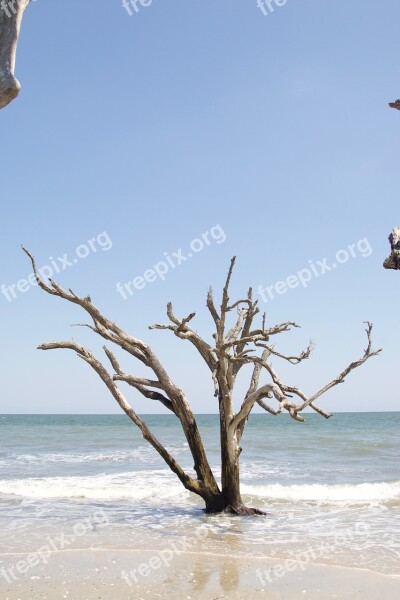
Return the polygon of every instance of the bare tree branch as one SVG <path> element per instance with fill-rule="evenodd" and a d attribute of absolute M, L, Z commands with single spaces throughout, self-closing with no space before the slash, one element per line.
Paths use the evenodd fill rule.
<path fill-rule="evenodd" d="M 173 383 L 150 346 L 142 341 L 131 336 L 104 316 L 93 304 L 90 297 L 81 298 L 71 291 L 67 292 L 50 279 L 50 286 L 40 278 L 33 255 L 28 250 L 22 246 L 23 251 L 29 256 L 38 285 L 49 294 L 57 296 L 80 306 L 92 317 L 96 333 L 119 346 L 138 359 L 144 364 L 152 369 L 157 378 L 161 383 L 168 400 L 172 403 L 173 411 L 179 419 L 194 460 L 194 468 L 201 483 L 206 486 L 209 494 L 218 494 L 219 490 L 207 458 L 201 436 L 188 401 L 181 389 Z M 155 400 L 155 393 L 148 390 L 138 384 L 137 389 L 144 395 Z M 161 397 L 156 398 L 164 404 L 167 405 Z M 108 354 L 109 360 L 112 355 Z"/>
<path fill-rule="evenodd" d="M 148 387 L 144 387 L 155 383 L 147 380 L 126 375 L 114 375 L 113 378 L 114 381 L 124 381 L 137 390 L 145 397 L 152 400 L 158 401 L 165 406 L 165 407 L 176 415 L 175 409 L 173 403 L 165 396 L 159 392 L 152 390 L 148 389 Z"/>
<path fill-rule="evenodd" d="M 257 399 L 257 404 L 267 412 L 275 416 L 281 413 L 282 412 L 281 409 L 273 409 L 262 400 L 261 399 Z"/>
<path fill-rule="evenodd" d="M 257 357 L 248 357 L 243 358 L 243 362 L 253 362 L 255 365 L 253 373 L 252 383 L 240 410 L 232 419 L 231 426 L 238 431 L 240 437 L 242 436 L 245 422 L 254 404 L 263 398 L 268 397 L 271 392 L 280 403 L 280 411 L 283 409 L 287 410 L 293 419 L 303 422 L 304 418 L 299 415 L 308 405 L 327 419 L 332 415 L 315 404 L 315 400 L 333 387 L 343 382 L 345 378 L 351 371 L 360 366 L 371 357 L 379 354 L 381 350 L 372 351 L 372 324 L 366 321 L 367 327 L 366 331 L 368 344 L 366 349 L 362 358 L 357 361 L 353 362 L 336 378 L 312 396 L 308 397 L 302 391 L 295 387 L 287 386 L 281 382 L 271 365 L 267 363 L 267 356 L 265 353 L 273 353 L 270 348 L 266 348 L 261 359 Z M 257 389 L 260 372 L 262 366 L 268 371 L 273 381 L 273 384 L 269 384 Z M 304 401 L 299 404 L 295 404 L 289 401 L 287 397 L 289 392 L 298 396 Z"/>
<path fill-rule="evenodd" d="M 195 315 L 195 313 L 191 313 L 186 319 L 180 320 L 174 315 L 172 303 L 168 303 L 167 310 L 167 315 L 174 325 L 164 325 L 156 324 L 149 327 L 149 329 L 168 330 L 172 331 L 176 336 L 182 339 L 190 341 L 196 348 L 205 361 L 211 371 L 215 371 L 216 361 L 211 346 L 202 339 L 195 331 L 190 328 L 187 324 Z"/>
<path fill-rule="evenodd" d="M 307 402 L 308 398 L 305 393 L 296 387 L 287 385 L 282 382 L 279 378 L 276 372 L 270 363 L 267 363 L 267 358 L 249 357 L 248 362 L 253 362 L 255 365 L 259 365 L 260 369 L 263 367 L 267 370 L 270 375 L 273 382 L 278 385 L 285 395 L 289 395 L 289 393 L 297 396 L 303 400 L 303 402 Z M 317 412 L 326 418 L 330 418 L 332 414 L 325 411 L 319 407 L 314 404 L 316 403 L 312 402 L 308 405 L 312 408 Z M 302 404 L 295 405 L 298 410 Z M 282 411 L 278 411 L 277 415 L 278 414 Z"/>
<path fill-rule="evenodd" d="M 245 317 L 247 316 L 248 309 L 240 309 L 239 308 L 237 321 L 233 328 L 229 331 L 226 337 L 228 345 L 224 346 L 227 347 L 232 344 L 230 344 L 230 342 L 234 342 L 236 340 L 242 329 Z"/>
<path fill-rule="evenodd" d="M 68 292 L 64 290 L 53 280 L 49 280 L 50 285 L 46 284 L 39 275 L 34 258 L 24 246 L 22 246 L 23 251 L 28 255 L 31 261 L 35 277 L 39 287 L 51 295 L 57 296 L 70 302 L 80 306 L 92 317 L 96 332 L 105 339 L 115 343 L 149 367 L 149 356 L 148 358 L 149 347 L 143 342 L 129 335 L 114 323 L 105 318 L 99 310 L 93 304 L 90 297 L 80 298 L 71 290 Z"/>
<path fill-rule="evenodd" d="M 259 312 L 257 305 L 257 301 L 253 301 L 252 296 L 252 288 L 250 287 L 248 291 L 247 300 L 249 304 L 249 308 L 246 314 L 246 316 L 240 337 L 240 342 L 237 346 L 235 350 L 237 356 L 243 355 L 246 350 L 246 343 L 245 338 L 249 336 L 253 322 L 254 318 Z M 239 362 L 239 361 L 232 365 L 232 373 L 234 380 L 243 364 Z M 263 319 L 263 327 L 265 324 L 265 316 Z"/>
<path fill-rule="evenodd" d="M 212 316 L 216 326 L 218 328 L 220 320 L 220 316 L 218 314 L 214 304 L 212 287 L 210 286 L 207 296 L 207 306 Z"/>
<path fill-rule="evenodd" d="M 370 358 L 379 354 L 382 350 L 381 348 L 375 351 L 371 350 L 372 342 L 371 336 L 372 332 L 372 323 L 366 322 L 367 326 L 366 333 L 367 333 L 368 345 L 364 353 L 363 357 L 358 360 L 353 362 L 347 367 L 333 380 L 322 388 L 312 396 L 299 407 L 299 411 L 305 410 L 303 409 L 312 404 L 319 397 L 335 386 L 344 382 L 345 378 L 350 372 L 363 364 Z"/>
<path fill-rule="evenodd" d="M 148 399 L 157 400 L 163 404 L 167 408 L 176 414 L 172 402 L 166 397 L 160 393 L 148 389 L 143 386 L 161 387 L 161 382 L 154 382 L 148 379 L 138 378 L 124 374 L 115 356 L 110 349 L 105 346 L 102 346 L 115 371 L 113 378 L 114 381 L 120 380 L 125 381 L 130 385 L 134 387 Z"/>
<path fill-rule="evenodd" d="M 163 389 L 161 382 L 157 381 L 125 374 L 121 373 L 122 374 L 116 374 L 112 377 L 114 381 L 123 381 L 135 387 L 138 386 L 142 386 L 153 387 L 157 389 Z"/>
<path fill-rule="evenodd" d="M 239 306 L 241 305 L 239 304 L 247 304 L 248 309 L 252 309 L 251 308 L 253 304 L 251 300 L 252 299 L 246 298 L 244 299 L 242 299 L 235 302 L 230 306 L 228 306 L 226 310 L 229 312 L 233 310 L 235 308 Z"/>
<path fill-rule="evenodd" d="M 113 353 L 108 347 L 104 346 L 103 345 L 103 350 L 104 350 L 116 374 L 122 374 L 122 371 L 118 361 Z"/>
<path fill-rule="evenodd" d="M 232 430 L 238 429 L 243 421 L 247 418 L 255 403 L 264 398 L 271 398 L 271 392 L 281 405 L 286 399 L 282 391 L 277 384 L 271 383 L 262 386 L 262 387 L 250 393 L 245 399 L 240 410 L 233 418 L 230 424 Z"/>
<path fill-rule="evenodd" d="M 396 101 L 389 103 L 389 107 L 399 110 L 400 110 L 400 99 L 397 99 Z"/>
<path fill-rule="evenodd" d="M 308 359 L 313 349 L 313 343 L 314 342 L 310 341 L 308 347 L 304 350 L 298 355 L 286 355 L 275 351 L 274 346 L 270 346 L 256 341 L 254 346 L 261 347 L 267 349 L 270 353 L 291 363 L 292 364 L 298 364 L 304 360 Z"/>
<path fill-rule="evenodd" d="M 260 377 L 262 369 L 263 363 L 267 363 L 266 362 L 270 354 L 269 350 L 264 350 L 260 361 L 254 364 L 252 376 L 249 387 L 246 394 L 245 398 L 254 393 L 258 389 Z M 238 423 L 237 428 L 237 432 L 238 442 L 242 437 L 248 416 L 246 418 L 242 419 L 240 423 Z M 256 401 L 263 409 L 273 414 L 278 414 L 279 411 L 275 411 L 265 404 L 261 398 Z"/>
<path fill-rule="evenodd" d="M 228 307 L 229 303 L 229 286 L 232 274 L 236 259 L 235 255 L 231 260 L 229 269 L 225 284 L 223 291 L 221 307 L 221 315 L 217 329 L 217 336 L 221 342 L 223 340 L 225 327 L 226 315 L 229 311 Z"/>
<path fill-rule="evenodd" d="M 200 483 L 186 474 L 182 468 L 151 432 L 145 423 L 135 412 L 129 404 L 104 367 L 95 357 L 90 351 L 73 341 L 63 341 L 61 342 L 53 342 L 42 344 L 37 348 L 41 350 L 62 349 L 70 349 L 75 351 L 79 357 L 86 361 L 97 373 L 103 381 L 121 408 L 140 430 L 147 441 L 151 444 L 181 481 L 186 488 L 198 494 L 201 488 Z"/>

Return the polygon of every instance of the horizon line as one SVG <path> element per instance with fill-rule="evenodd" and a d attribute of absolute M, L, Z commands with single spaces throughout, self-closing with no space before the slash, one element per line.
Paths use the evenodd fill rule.
<path fill-rule="evenodd" d="M 3 416 L 128 416 L 122 412 L 120 413 L 0 413 L 0 417 Z M 399 413 L 400 410 L 393 410 L 369 411 L 337 411 L 332 413 L 332 417 L 336 414 L 368 414 L 391 413 Z M 164 416 L 175 417 L 175 415 L 164 413 L 137 413 L 146 416 Z M 219 416 L 218 411 L 213 413 L 194 413 L 194 415 L 201 416 Z M 268 416 L 266 413 L 258 412 L 253 414 L 250 416 L 261 415 Z M 307 412 L 306 415 L 315 415 L 315 412 Z M 291 416 L 284 413 L 280 413 L 284 416 Z"/>

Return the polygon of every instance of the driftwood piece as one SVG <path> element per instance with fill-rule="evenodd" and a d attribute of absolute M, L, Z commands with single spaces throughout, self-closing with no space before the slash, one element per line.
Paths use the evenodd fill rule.
<path fill-rule="evenodd" d="M 391 253 L 388 258 L 386 258 L 383 264 L 384 268 L 387 269 L 400 270 L 400 228 L 394 228 L 388 238 L 390 243 L 391 249 Z"/>
<path fill-rule="evenodd" d="M 1 0 L 0 5 L 0 109 L 2 109 L 18 96 L 21 87 L 19 82 L 14 75 L 17 47 L 22 18 L 25 10 L 31 0 Z"/>

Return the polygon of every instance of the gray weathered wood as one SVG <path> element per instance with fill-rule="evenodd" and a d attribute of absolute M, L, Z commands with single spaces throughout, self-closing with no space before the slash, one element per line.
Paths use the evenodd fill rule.
<path fill-rule="evenodd" d="M 394 228 L 388 238 L 391 246 L 391 253 L 388 258 L 386 258 L 383 264 L 384 268 L 387 269 L 400 270 L 400 227 L 398 228 Z"/>
<path fill-rule="evenodd" d="M 16 53 L 22 18 L 25 10 L 31 0 L 4 0 L 0 7 L 0 109 L 3 108 L 16 98 L 20 90 L 20 84 L 14 74 L 16 57 Z"/>

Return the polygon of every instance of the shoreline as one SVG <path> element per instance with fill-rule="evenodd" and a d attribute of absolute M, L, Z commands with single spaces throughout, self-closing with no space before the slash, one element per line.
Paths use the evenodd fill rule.
<path fill-rule="evenodd" d="M 86 553 L 112 553 L 116 555 L 120 553 L 141 554 L 152 552 L 153 554 L 158 552 L 153 549 L 147 548 L 111 548 L 105 547 L 103 548 L 77 548 L 65 549 L 52 552 L 50 561 L 56 555 Z M 380 572 L 366 567 L 352 566 L 345 566 L 328 562 L 311 561 L 305 565 L 307 569 L 311 566 L 333 569 L 344 569 L 353 571 L 366 572 L 375 575 L 389 578 L 400 581 L 400 567 L 398 574 L 389 574 Z M 271 557 L 267 555 L 257 555 L 228 553 L 223 555 L 224 558 L 240 561 L 250 560 L 257 561 L 269 561 L 272 565 L 279 564 L 291 559 L 286 556 L 278 557 Z M 195 556 L 222 557 L 221 553 L 214 551 L 186 550 L 178 552 L 174 559 L 184 556 Z M 32 554 L 31 552 L 25 551 L 23 552 L 0 552 L 0 575 L 3 560 L 8 557 L 15 557 L 16 561 L 18 556 L 22 559 Z M 0 576 L 0 583 L 2 580 Z"/>
<path fill-rule="evenodd" d="M 141 598 L 207 599 L 225 598 L 241 600 L 249 600 L 254 597 L 264 597 L 270 600 L 325 600 L 336 598 L 347 600 L 355 598 L 370 600 L 397 600 L 400 590 L 400 575 L 383 575 L 366 569 L 311 563 L 295 568 L 281 569 L 284 561 L 261 556 L 240 556 L 233 554 L 222 555 L 211 552 L 184 551 L 163 562 L 154 560 L 157 552 L 154 548 L 140 548 L 111 550 L 103 548 L 86 550 L 64 550 L 56 552 L 47 558 L 47 564 L 39 564 L 9 583 L 0 574 L 0 594 L 3 600 L 52 600 L 56 598 L 69 598 L 73 600 L 104 600 L 113 597 L 123 600 L 137 600 Z M 0 570 L 7 567 L 7 559 L 12 557 L 14 565 L 29 553 L 0 553 Z"/>

